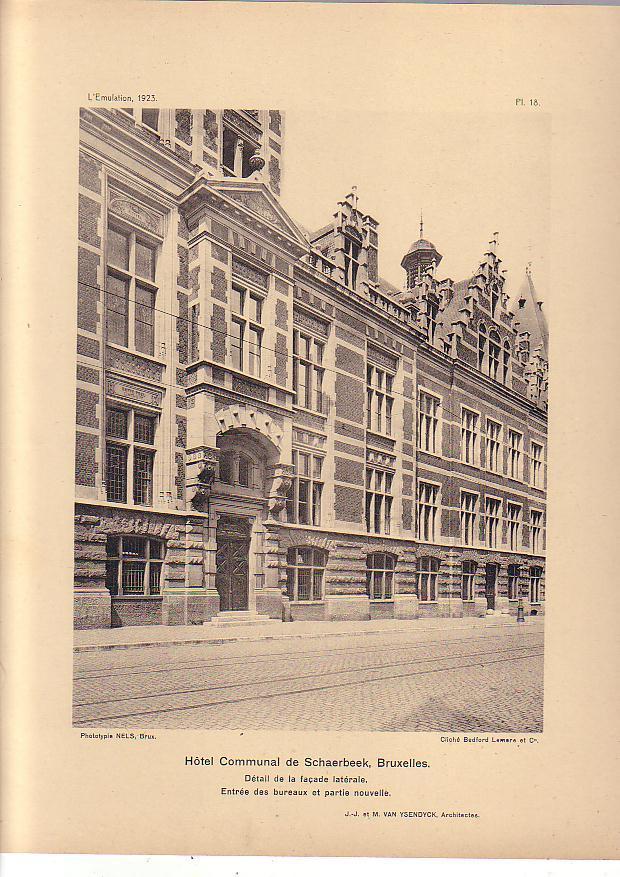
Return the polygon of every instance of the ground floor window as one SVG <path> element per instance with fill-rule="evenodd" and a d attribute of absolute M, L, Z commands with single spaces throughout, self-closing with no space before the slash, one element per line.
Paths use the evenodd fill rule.
<path fill-rule="evenodd" d="M 541 588 L 542 568 L 538 566 L 534 566 L 530 568 L 530 603 L 539 603 L 541 596 Z"/>
<path fill-rule="evenodd" d="M 368 593 L 371 600 L 393 600 L 393 582 L 395 563 L 395 559 L 392 555 L 383 553 L 374 553 L 367 556 L 366 564 L 367 568 L 366 575 Z"/>
<path fill-rule="evenodd" d="M 519 597 L 519 589 L 520 567 L 518 564 L 510 564 L 508 567 L 508 600 L 517 600 Z"/>
<path fill-rule="evenodd" d="M 477 563 L 473 561 L 462 561 L 462 600 L 465 602 L 472 602 L 475 598 L 475 576 L 477 568 Z"/>
<path fill-rule="evenodd" d="M 106 584 L 112 596 L 158 596 L 161 592 L 161 573 L 165 549 L 163 541 L 159 539 L 124 535 L 126 536 L 108 536 L 106 548 L 107 555 L 106 572 Z"/>
<path fill-rule="evenodd" d="M 418 598 L 420 602 L 436 602 L 437 598 L 437 581 L 440 562 L 439 558 L 429 557 L 420 557 L 418 563 Z"/>
<path fill-rule="evenodd" d="M 288 549 L 287 558 L 287 592 L 290 600 L 302 602 L 319 601 L 323 599 L 323 580 L 324 572 L 327 562 L 327 552 L 313 547 L 297 547 Z"/>

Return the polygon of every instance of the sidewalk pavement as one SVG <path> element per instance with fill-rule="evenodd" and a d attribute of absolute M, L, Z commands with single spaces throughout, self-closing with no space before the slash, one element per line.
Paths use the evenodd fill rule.
<path fill-rule="evenodd" d="M 518 627 L 515 616 L 495 614 L 483 617 L 445 618 L 402 620 L 389 619 L 366 621 L 299 621 L 250 625 L 246 627 L 236 626 L 228 630 L 210 625 L 168 626 L 157 625 L 74 631 L 74 652 L 86 652 L 119 649 L 153 647 L 167 647 L 176 645 L 217 644 L 239 641 L 256 641 L 303 638 L 308 639 L 341 636 L 375 635 L 397 632 L 423 633 L 435 630 L 477 630 L 481 632 L 493 627 Z M 540 626 L 543 618 L 528 618 L 524 624 Z"/>

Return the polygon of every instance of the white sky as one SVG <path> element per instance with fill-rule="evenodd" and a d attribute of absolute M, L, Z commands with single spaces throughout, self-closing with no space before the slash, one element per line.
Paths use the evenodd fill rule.
<path fill-rule="evenodd" d="M 541 301 L 548 301 L 550 122 L 547 114 L 419 114 L 346 111 L 335 114 L 298 109 L 285 111 L 282 205 L 304 226 L 314 231 L 331 220 L 336 204 L 357 184 L 360 209 L 380 221 L 379 275 L 400 287 L 405 275 L 399 264 L 410 243 L 418 238 L 420 209 L 424 212 L 424 236 L 434 243 L 443 257 L 437 276 L 459 280 L 471 275 L 480 262 L 494 231 L 499 231 L 499 254 L 508 270 L 506 290 L 512 294 L 521 284 L 527 262 L 531 261 L 534 281 Z"/>

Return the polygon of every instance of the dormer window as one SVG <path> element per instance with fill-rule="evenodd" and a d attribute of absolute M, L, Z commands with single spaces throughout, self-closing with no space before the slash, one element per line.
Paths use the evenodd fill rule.
<path fill-rule="evenodd" d="M 495 316 L 497 306 L 499 302 L 500 296 L 498 288 L 494 285 L 491 290 L 491 307 L 492 315 Z"/>
<path fill-rule="evenodd" d="M 501 347 L 500 346 L 500 338 L 497 332 L 491 331 L 489 335 L 489 355 L 488 359 L 489 367 L 489 376 L 495 380 L 498 380 L 500 364 Z"/>
<path fill-rule="evenodd" d="M 361 246 L 351 238 L 345 235 L 344 242 L 344 284 L 354 289 L 356 288 L 358 270 Z"/>
<path fill-rule="evenodd" d="M 223 170 L 226 175 L 246 178 L 250 176 L 255 169 L 251 160 L 254 155 L 259 151 L 259 144 L 249 139 L 245 139 L 238 135 L 233 129 L 223 126 L 222 137 L 222 160 Z"/>
<path fill-rule="evenodd" d="M 435 337 L 437 326 L 437 319 L 439 307 L 437 303 L 428 301 L 427 304 L 427 328 L 429 344 L 434 344 Z"/>
<path fill-rule="evenodd" d="M 143 125 L 158 133 L 159 131 L 159 119 L 160 113 L 159 109 L 143 109 L 141 115 L 142 116 L 141 120 Z"/>

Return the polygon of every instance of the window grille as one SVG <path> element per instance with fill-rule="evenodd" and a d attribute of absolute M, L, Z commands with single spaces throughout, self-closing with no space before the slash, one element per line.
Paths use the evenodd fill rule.
<path fill-rule="evenodd" d="M 440 565 L 440 559 L 432 557 L 420 557 L 418 561 L 418 570 L 417 574 L 418 582 L 418 598 L 420 603 L 428 603 L 437 601 L 437 582 Z"/>
<path fill-rule="evenodd" d="M 309 546 L 290 548 L 287 553 L 287 587 L 289 599 L 296 602 L 309 602 L 323 600 L 323 579 L 325 568 L 327 564 L 327 551 Z"/>
<path fill-rule="evenodd" d="M 462 561 L 462 598 L 463 602 L 473 602 L 475 598 L 475 577 L 477 569 L 477 563 L 473 561 Z"/>
<path fill-rule="evenodd" d="M 125 535 L 123 536 L 108 536 L 106 547 L 107 559 L 106 568 L 106 584 L 112 596 L 159 596 L 161 592 L 161 575 L 165 550 L 164 542 L 158 539 Z"/>
<path fill-rule="evenodd" d="M 541 590 L 542 568 L 538 566 L 534 566 L 530 568 L 529 596 L 530 598 L 530 603 L 535 604 L 540 603 L 541 599 Z"/>
<path fill-rule="evenodd" d="M 517 600 L 519 597 L 519 590 L 520 568 L 519 564 L 510 564 L 508 567 L 508 600 Z"/>
<path fill-rule="evenodd" d="M 367 591 L 371 600 L 393 600 L 393 581 L 395 565 L 395 559 L 392 555 L 384 553 L 373 553 L 367 556 L 366 563 L 367 570 L 366 575 Z"/>

